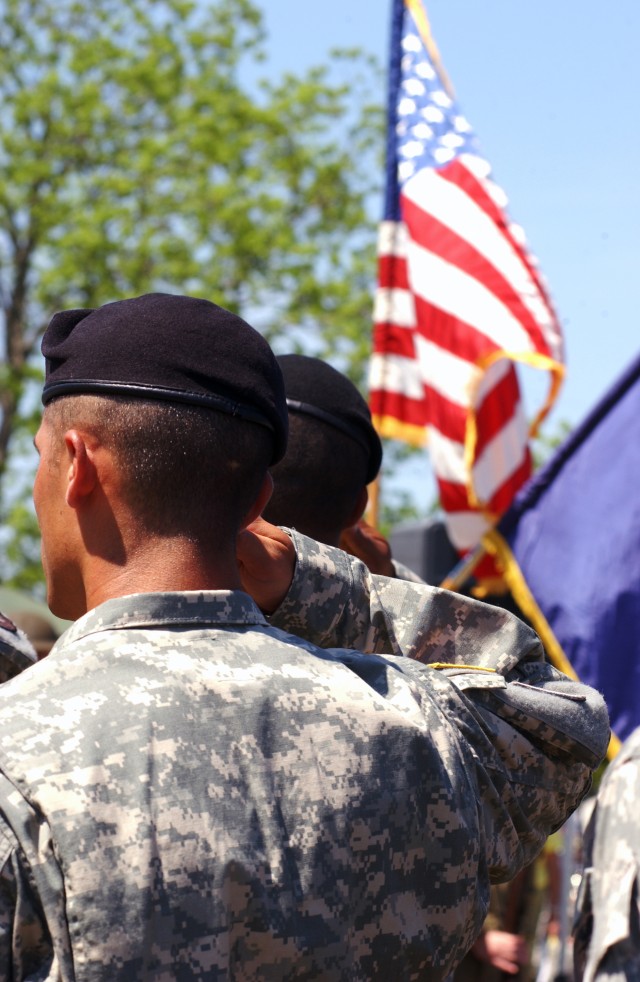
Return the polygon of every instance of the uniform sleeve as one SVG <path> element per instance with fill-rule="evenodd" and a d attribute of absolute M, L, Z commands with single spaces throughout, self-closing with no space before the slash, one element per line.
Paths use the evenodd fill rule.
<path fill-rule="evenodd" d="M 25 859 L 11 831 L 0 815 L 0 982 L 25 982 L 49 978 L 53 960 L 52 944 L 40 902 Z"/>
<path fill-rule="evenodd" d="M 395 577 L 402 580 L 425 585 L 426 581 L 406 565 L 398 560 L 392 559 L 392 564 L 394 569 Z"/>
<path fill-rule="evenodd" d="M 635 732 L 631 746 L 624 746 L 605 776 L 585 837 L 585 869 L 576 908 L 574 931 L 574 955 L 577 977 L 592 981 L 640 980 L 640 822 L 638 816 L 638 791 L 640 787 L 640 731 Z"/>
<path fill-rule="evenodd" d="M 413 599 L 418 600 L 431 588 L 371 574 L 365 564 L 341 550 L 322 544 L 291 530 L 290 534 L 296 549 L 296 564 L 290 589 L 282 604 L 269 618 L 272 625 L 298 635 L 320 647 L 341 647 L 382 654 L 410 654 L 411 640 L 409 618 L 402 619 L 402 611 L 409 611 Z M 382 594 L 387 598 L 384 605 Z"/>
<path fill-rule="evenodd" d="M 412 658 L 428 664 L 462 665 L 495 671 L 505 675 L 525 663 L 544 662 L 543 648 L 535 632 L 510 612 L 465 596 L 424 584 L 371 574 L 361 561 L 340 550 L 320 543 L 291 531 L 297 555 L 296 567 L 289 591 L 282 604 L 269 618 L 272 625 L 295 634 L 320 647 L 342 647 L 374 654 L 390 654 Z M 578 690 L 584 694 L 590 691 L 581 685 Z"/>
<path fill-rule="evenodd" d="M 433 691 L 441 678 L 440 697 L 457 729 L 471 767 L 478 767 L 483 826 L 492 879 L 499 881 L 514 875 L 518 868 L 533 859 L 550 833 L 558 829 L 589 790 L 593 770 L 605 755 L 609 737 L 608 715 L 603 699 L 595 690 L 567 678 L 547 662 L 538 635 L 510 612 L 447 591 L 370 574 L 358 559 L 293 533 L 298 560 L 290 591 L 271 622 L 322 647 L 339 646 L 375 654 L 402 656 L 413 660 L 402 670 Z"/>

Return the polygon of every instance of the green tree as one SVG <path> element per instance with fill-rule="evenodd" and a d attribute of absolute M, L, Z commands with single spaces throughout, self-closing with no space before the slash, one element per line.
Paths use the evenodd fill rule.
<path fill-rule="evenodd" d="M 5 581 L 29 584 L 34 576 L 30 522 L 17 439 L 30 433 L 37 404 L 32 379 L 39 373 L 38 342 L 45 324 L 56 308 L 90 306 L 158 289 L 205 296 L 247 316 L 279 350 L 302 349 L 329 358 L 361 382 L 369 348 L 375 228 L 366 205 L 380 176 L 382 78 L 371 61 L 354 51 L 331 54 L 325 66 L 274 80 L 259 79 L 266 44 L 260 11 L 248 0 L 0 0 L 0 305 L 3 316 L 0 368 L 0 471 Z"/>

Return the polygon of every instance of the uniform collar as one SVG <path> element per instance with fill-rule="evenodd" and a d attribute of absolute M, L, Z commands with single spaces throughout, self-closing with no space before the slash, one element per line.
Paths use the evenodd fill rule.
<path fill-rule="evenodd" d="M 214 591 L 195 591 L 134 594 L 109 600 L 85 614 L 67 629 L 56 644 L 56 648 L 78 640 L 88 635 L 106 630 L 160 628 L 170 626 L 180 626 L 198 628 L 208 625 L 240 625 L 267 626 L 266 620 L 253 600 L 243 591 L 218 590 Z"/>

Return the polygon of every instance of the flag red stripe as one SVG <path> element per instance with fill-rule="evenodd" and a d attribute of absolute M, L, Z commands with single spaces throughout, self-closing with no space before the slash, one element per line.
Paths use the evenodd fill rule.
<path fill-rule="evenodd" d="M 465 434 L 468 412 L 466 408 L 449 400 L 439 391 L 429 386 L 425 386 L 426 399 L 428 408 L 427 416 L 429 425 L 432 426 L 447 438 L 463 444 Z"/>
<path fill-rule="evenodd" d="M 373 348 L 374 352 L 395 355 L 408 358 L 413 360 L 416 356 L 413 330 L 405 328 L 398 327 L 391 322 L 376 322 Z"/>
<path fill-rule="evenodd" d="M 500 572 L 497 566 L 494 557 L 485 553 L 474 569 L 473 573 L 473 577 L 478 583 L 488 579 L 490 580 L 500 578 Z"/>
<path fill-rule="evenodd" d="M 439 171 L 439 176 L 464 190 L 491 218 L 517 254 L 528 271 L 547 307 L 558 331 L 560 330 L 547 290 L 526 248 L 513 236 L 503 211 L 495 202 L 475 175 L 467 168 L 462 160 L 458 158 Z M 550 352 L 550 346 L 538 328 L 538 339 L 535 346 L 541 351 Z"/>
<path fill-rule="evenodd" d="M 507 375 L 498 381 L 496 385 L 485 397 L 476 415 L 476 458 L 487 446 L 513 418 L 520 404 L 520 396 L 516 372 L 512 369 Z M 464 444 L 468 414 L 468 410 L 446 398 L 442 393 L 428 386 L 424 386 L 428 407 L 428 423 L 449 439 Z"/>
<path fill-rule="evenodd" d="M 384 287 L 399 289 L 409 289 L 408 272 L 407 262 L 405 257 L 401 257 L 390 254 L 379 255 L 378 264 L 378 282 L 380 287 Z"/>
<path fill-rule="evenodd" d="M 441 505 L 444 511 L 448 513 L 460 512 L 473 510 L 469 503 L 466 486 L 457 482 L 448 481 L 440 477 L 437 477 L 437 484 L 439 489 Z"/>
<path fill-rule="evenodd" d="M 497 435 L 506 422 L 511 419 L 520 400 L 519 386 L 515 369 L 512 365 L 509 370 L 485 396 L 477 412 L 477 455 Z M 426 410 L 422 418 L 448 438 L 460 442 L 464 441 L 468 411 L 465 407 L 452 401 L 432 386 L 424 383 Z M 413 333 L 409 330 L 377 325 L 375 352 L 411 359 L 415 357 Z M 373 409 L 381 404 L 380 390 L 373 389 L 370 397 L 373 412 L 379 415 L 379 408 Z M 384 415 L 394 415 L 394 411 L 387 409 Z M 394 405 L 399 407 L 399 401 L 395 398 Z"/>
<path fill-rule="evenodd" d="M 463 272 L 477 280 L 498 298 L 499 300 L 521 324 L 533 340 L 536 350 L 548 353 L 548 345 L 535 319 L 511 284 L 486 258 L 483 254 L 445 225 L 425 212 L 412 201 L 402 197 L 404 218 L 410 230 L 412 239 L 428 250 L 441 257 Z M 494 342 L 483 334 L 482 346 L 486 349 L 487 343 L 495 347 Z M 468 325 L 467 330 L 479 330 Z M 428 283 L 425 290 L 428 298 Z"/>
<path fill-rule="evenodd" d="M 524 449 L 524 458 L 521 464 L 510 476 L 507 480 L 500 485 L 492 495 L 489 501 L 489 509 L 496 515 L 502 515 L 510 505 L 516 493 L 530 477 L 532 473 L 532 460 L 530 451 L 527 445 Z"/>
<path fill-rule="evenodd" d="M 511 364 L 509 370 L 496 384 L 485 397 L 476 413 L 477 440 L 476 451 L 476 457 L 480 454 L 487 444 L 497 436 L 503 428 L 513 417 L 520 404 L 520 393 L 515 367 Z"/>
<path fill-rule="evenodd" d="M 521 486 L 528 480 L 532 472 L 532 465 L 531 454 L 527 448 L 522 462 L 495 491 L 487 503 L 488 510 L 497 515 L 504 512 Z M 466 484 L 448 480 L 441 477 L 437 477 L 441 503 L 444 511 L 450 514 L 454 514 L 458 512 L 479 512 L 477 508 L 470 506 Z"/>
<path fill-rule="evenodd" d="M 483 356 L 499 350 L 497 345 L 474 327 L 453 315 L 434 306 L 419 294 L 414 294 L 417 324 L 417 330 L 437 346 L 472 364 L 478 364 Z"/>
<path fill-rule="evenodd" d="M 405 395 L 382 390 L 375 390 L 370 395 L 370 407 L 372 415 L 380 417 L 387 416 L 399 420 L 403 423 L 422 427 L 426 426 L 426 406 L 424 400 L 411 399 Z"/>

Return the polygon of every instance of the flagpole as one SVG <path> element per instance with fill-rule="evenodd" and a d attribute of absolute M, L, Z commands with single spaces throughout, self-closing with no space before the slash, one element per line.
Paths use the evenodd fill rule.
<path fill-rule="evenodd" d="M 390 52 L 388 68 L 388 91 L 387 95 L 388 105 L 387 110 L 389 119 L 395 119 L 398 90 L 401 82 L 401 44 L 403 21 L 403 0 L 395 0 L 392 4 L 390 31 Z M 395 126 L 389 126 L 387 130 L 386 157 L 386 173 L 384 211 L 385 216 L 394 212 L 397 206 L 399 192 L 398 187 Z M 381 469 L 375 479 L 368 486 L 369 499 L 365 518 L 371 526 L 378 529 L 380 514 Z M 372 421 L 381 438 L 382 433 L 374 417 Z"/>

